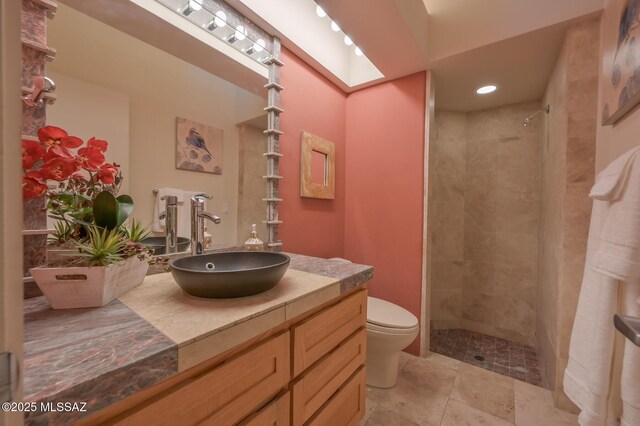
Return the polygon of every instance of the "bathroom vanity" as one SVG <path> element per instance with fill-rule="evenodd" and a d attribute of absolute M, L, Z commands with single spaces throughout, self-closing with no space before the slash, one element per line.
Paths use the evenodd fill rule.
<path fill-rule="evenodd" d="M 364 415 L 366 352 L 366 282 L 372 278 L 372 267 L 291 254 L 291 266 L 284 278 L 274 289 L 260 295 L 235 300 L 203 300 L 184 295 L 167 273 L 149 276 L 142 285 L 104 308 L 54 312 L 42 300 L 26 300 L 25 385 L 26 400 L 36 402 L 87 402 L 86 413 L 34 412 L 26 416 L 27 425 L 43 421 L 85 424 L 168 424 L 246 424 L 250 425 L 357 424 Z"/>

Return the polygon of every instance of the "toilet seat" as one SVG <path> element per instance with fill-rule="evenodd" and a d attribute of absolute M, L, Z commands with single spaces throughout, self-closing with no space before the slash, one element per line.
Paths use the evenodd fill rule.
<path fill-rule="evenodd" d="M 418 326 L 418 320 L 414 315 L 405 309 L 390 302 L 372 297 L 368 297 L 367 316 L 367 329 L 382 332 L 397 334 L 409 334 L 415 331 Z"/>
<path fill-rule="evenodd" d="M 405 328 L 400 328 L 384 327 L 373 323 L 367 322 L 366 329 L 369 333 L 369 331 L 382 334 L 397 335 L 409 335 L 415 333 L 418 329 L 418 325 L 412 328 L 407 329 Z"/>

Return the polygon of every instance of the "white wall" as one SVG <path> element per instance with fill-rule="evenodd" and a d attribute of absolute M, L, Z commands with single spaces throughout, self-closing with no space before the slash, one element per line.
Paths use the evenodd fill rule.
<path fill-rule="evenodd" d="M 134 216 L 150 225 L 152 218 L 154 198 L 152 190 L 159 187 L 175 187 L 187 190 L 207 192 L 216 197 L 208 205 L 208 210 L 222 217 L 223 223 L 210 229 L 216 243 L 236 243 L 238 172 L 238 132 L 236 124 L 247 116 L 262 115 L 266 101 L 205 71 L 88 17 L 61 4 L 55 20 L 49 24 L 49 43 L 58 49 L 57 59 L 48 68 L 64 81 L 71 78 L 91 85 L 76 84 L 76 90 L 83 91 L 91 86 L 106 93 L 118 92 L 129 99 L 129 169 L 125 177 L 135 204 Z M 224 133 L 223 162 L 223 175 L 216 175 L 179 170 L 175 169 L 176 117 L 181 117 L 223 129 Z M 83 115 L 71 108 L 60 108 L 57 113 L 59 119 L 68 123 L 67 130 L 71 133 L 85 132 L 88 125 L 84 123 Z M 116 119 L 110 115 L 108 104 L 95 108 L 96 113 L 105 113 L 105 117 L 93 117 L 104 125 Z M 86 93 L 69 94 L 72 99 L 87 97 Z M 59 96 L 64 107 L 65 89 L 61 87 Z M 109 103 L 100 98 L 93 98 L 96 104 Z M 228 214 L 223 214 L 222 204 L 228 204 Z M 237 112 L 242 112 L 242 118 L 238 121 Z M 87 108 L 84 115 L 93 115 Z"/>
<path fill-rule="evenodd" d="M 110 142 L 105 156 L 107 161 L 119 164 L 122 175 L 128 178 L 123 181 L 121 192 L 126 194 L 129 190 L 129 106 L 129 99 L 128 95 L 55 72 L 49 71 L 49 76 L 56 82 L 56 93 L 58 100 L 52 105 L 47 108 L 47 121 L 49 125 L 60 127 L 81 138 L 86 142 L 92 137 Z"/>

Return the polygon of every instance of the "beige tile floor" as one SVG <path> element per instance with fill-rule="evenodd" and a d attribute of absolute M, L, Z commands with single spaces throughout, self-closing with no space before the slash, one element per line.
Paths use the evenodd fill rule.
<path fill-rule="evenodd" d="M 554 426 L 577 425 L 577 416 L 554 408 L 550 391 L 434 353 L 423 359 L 403 353 L 400 361 L 398 383 L 394 388 L 388 389 L 367 388 L 367 413 L 360 426 L 474 426 L 478 425 L 491 426 L 513 425 L 520 426 Z"/>

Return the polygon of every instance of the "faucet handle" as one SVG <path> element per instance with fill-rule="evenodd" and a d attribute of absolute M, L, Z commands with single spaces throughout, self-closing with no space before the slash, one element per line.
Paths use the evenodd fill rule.
<path fill-rule="evenodd" d="M 165 195 L 160 198 L 162 201 L 166 200 L 166 205 L 169 206 L 173 206 L 177 205 L 178 201 L 178 197 L 177 196 L 169 195 Z"/>
<path fill-rule="evenodd" d="M 196 194 L 191 197 L 192 203 L 196 203 L 204 201 L 204 199 L 212 199 L 213 197 L 214 196 L 204 193 L 199 193 L 197 194 Z"/>

